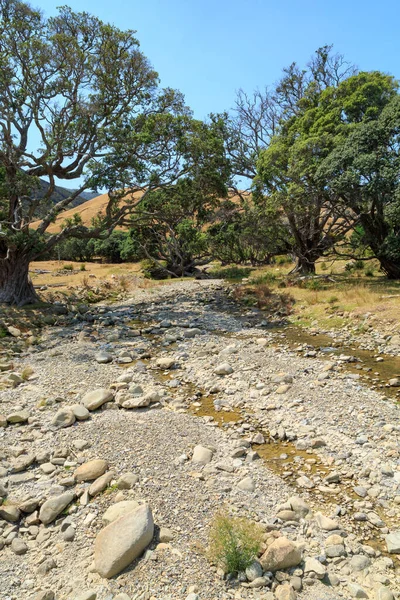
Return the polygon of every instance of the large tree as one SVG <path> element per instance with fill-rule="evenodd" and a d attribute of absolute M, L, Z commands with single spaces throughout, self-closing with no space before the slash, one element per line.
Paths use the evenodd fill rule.
<path fill-rule="evenodd" d="M 290 106 L 290 116 L 282 120 L 278 131 L 268 148 L 261 153 L 258 165 L 259 171 L 258 182 L 263 193 L 262 197 L 267 205 L 284 215 L 294 241 L 293 249 L 297 259 L 296 272 L 311 274 L 315 272 L 315 262 L 327 252 L 331 252 L 336 244 L 345 239 L 346 235 L 358 220 L 359 216 L 352 206 L 343 202 L 338 189 L 330 185 L 329 177 L 322 177 L 321 166 L 333 150 L 339 146 L 360 123 L 365 123 L 377 117 L 395 92 L 392 78 L 378 72 L 356 74 L 337 84 L 320 89 L 312 80 L 294 107 Z"/>
<path fill-rule="evenodd" d="M 351 132 L 342 142 L 337 144 L 335 148 L 322 163 L 317 174 L 330 190 L 339 197 L 342 204 L 350 208 L 359 219 L 358 236 L 363 245 L 368 246 L 379 261 L 382 269 L 390 279 L 400 279 L 400 96 L 396 91 L 396 83 L 390 81 L 390 93 L 386 92 L 381 95 L 382 103 L 387 105 L 378 114 L 374 111 L 369 117 L 355 123 L 351 128 Z"/>
<path fill-rule="evenodd" d="M 29 263 L 67 237 L 102 236 L 108 235 L 138 200 L 138 189 L 144 194 L 153 187 L 173 180 L 187 168 L 184 125 L 190 116 L 180 95 L 170 90 L 158 91 L 158 76 L 140 50 L 133 31 L 122 31 L 86 13 L 75 13 L 63 6 L 57 16 L 48 19 L 25 3 L 14 0 L 0 0 L 0 164 L 5 174 L 1 189 L 0 258 L 0 302 L 21 304 L 37 300 L 28 275 Z M 108 208 L 92 227 L 84 226 L 78 219 L 66 222 L 57 234 L 47 235 L 48 227 L 73 201 L 84 189 L 110 189 Z M 48 205 L 57 180 L 78 180 L 78 188 L 67 198 L 48 208 L 38 228 L 34 230 L 30 226 L 40 208 Z M 39 177 L 47 179 L 49 186 L 46 195 L 34 198 Z"/>

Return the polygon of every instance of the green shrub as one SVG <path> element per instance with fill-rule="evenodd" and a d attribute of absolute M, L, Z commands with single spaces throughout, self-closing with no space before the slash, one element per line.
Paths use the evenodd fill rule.
<path fill-rule="evenodd" d="M 260 551 L 263 538 L 263 530 L 259 525 L 245 518 L 233 518 L 220 513 L 214 517 L 211 525 L 209 539 L 209 558 L 211 561 L 224 569 L 225 573 L 237 573 L 246 569 L 258 555 Z"/>
<path fill-rule="evenodd" d="M 80 271 L 86 271 L 86 266 L 85 264 L 81 264 L 80 267 Z"/>
<path fill-rule="evenodd" d="M 330 304 L 336 304 L 334 303 L 338 302 L 339 298 L 336 296 L 330 296 L 332 297 L 328 298 L 327 302 Z"/>
<path fill-rule="evenodd" d="M 366 268 L 365 275 L 367 277 L 374 277 L 374 270 L 372 268 L 368 268 L 367 270 Z"/>
<path fill-rule="evenodd" d="M 64 266 L 63 264 L 62 270 L 69 271 L 73 271 L 74 269 L 72 264 L 65 264 Z"/>
<path fill-rule="evenodd" d="M 281 256 L 276 256 L 275 261 L 277 265 L 284 265 L 289 264 L 293 261 L 292 260 L 289 256 L 285 255 Z"/>
<path fill-rule="evenodd" d="M 251 283 L 256 285 L 266 283 L 272 283 L 276 281 L 277 277 L 274 273 L 270 272 L 268 272 L 261 275 L 254 277 L 251 278 Z"/>
<path fill-rule="evenodd" d="M 170 276 L 167 271 L 164 267 L 166 267 L 166 261 L 160 261 L 156 262 L 150 259 L 146 259 L 141 262 L 141 269 L 144 277 L 148 279 L 155 279 L 157 280 L 166 279 Z"/>
<path fill-rule="evenodd" d="M 224 267 L 214 269 L 208 273 L 213 278 L 221 279 L 240 280 L 247 277 L 251 274 L 252 270 L 251 268 L 245 267 L 231 266 L 233 267 L 228 267 L 222 268 Z"/>
<path fill-rule="evenodd" d="M 309 279 L 311 280 L 307 280 L 305 284 L 305 288 L 310 290 L 317 291 L 324 289 L 324 287 L 321 281 L 317 279 Z"/>

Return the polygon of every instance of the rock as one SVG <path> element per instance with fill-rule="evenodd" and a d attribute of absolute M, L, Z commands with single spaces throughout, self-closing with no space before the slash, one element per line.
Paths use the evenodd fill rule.
<path fill-rule="evenodd" d="M 387 588 L 382 586 L 377 589 L 375 595 L 375 600 L 395 600 L 395 597 L 393 593 Z"/>
<path fill-rule="evenodd" d="M 389 553 L 396 554 L 400 554 L 400 531 L 395 531 L 385 536 L 385 541 L 387 546 L 387 550 Z"/>
<path fill-rule="evenodd" d="M 390 387 L 399 387 L 400 385 L 400 378 L 396 377 L 391 379 L 390 379 L 388 383 Z"/>
<path fill-rule="evenodd" d="M 85 407 L 90 411 L 96 410 L 101 406 L 107 402 L 111 401 L 113 398 L 113 392 L 109 389 L 100 388 L 83 395 L 82 402 Z"/>
<path fill-rule="evenodd" d="M 156 363 L 157 367 L 162 368 L 160 369 L 168 370 L 173 368 L 175 364 L 175 360 L 172 358 L 166 357 L 162 357 L 157 359 Z"/>
<path fill-rule="evenodd" d="M 44 576 L 51 571 L 51 570 L 56 568 L 57 566 L 53 558 L 49 558 L 45 560 L 38 566 L 37 573 L 40 576 Z"/>
<path fill-rule="evenodd" d="M 357 572 L 363 570 L 371 565 L 371 561 L 367 556 L 363 555 L 355 555 L 351 558 L 350 563 L 350 567 L 353 572 Z"/>
<path fill-rule="evenodd" d="M 112 362 L 114 360 L 113 359 L 112 355 L 106 352 L 101 351 L 95 354 L 95 359 L 97 363 L 102 364 L 107 364 Z"/>
<path fill-rule="evenodd" d="M 193 338 L 201 334 L 201 330 L 198 328 L 189 328 L 184 331 L 184 337 L 187 338 Z"/>
<path fill-rule="evenodd" d="M 323 515 L 323 514 L 319 512 L 315 514 L 315 519 L 320 529 L 327 531 L 331 531 L 339 529 L 339 524 L 338 526 L 337 522 L 330 518 Z"/>
<path fill-rule="evenodd" d="M 119 518 L 132 512 L 136 510 L 139 506 L 138 502 L 134 500 L 126 500 L 113 504 L 107 509 L 102 518 L 103 522 L 107 524 L 107 525 L 113 522 Z"/>
<path fill-rule="evenodd" d="M 13 424 L 24 423 L 28 421 L 30 415 L 28 411 L 24 410 L 20 410 L 9 414 L 6 417 L 8 423 Z"/>
<path fill-rule="evenodd" d="M 19 337 L 22 335 L 21 331 L 17 328 L 13 326 L 8 326 L 7 329 L 9 334 L 14 337 Z"/>
<path fill-rule="evenodd" d="M 296 600 L 296 593 L 293 589 L 288 583 L 283 583 L 285 584 L 280 585 L 276 588 L 275 593 L 276 600 Z"/>
<path fill-rule="evenodd" d="M 213 452 L 211 449 L 204 447 L 200 445 L 196 445 L 193 451 L 192 462 L 194 462 L 198 464 L 202 464 L 204 465 L 210 463 L 213 457 Z"/>
<path fill-rule="evenodd" d="M 280 537 L 275 540 L 267 549 L 261 557 L 260 562 L 264 570 L 273 572 L 297 566 L 302 561 L 302 553 L 295 543 L 285 537 Z"/>
<path fill-rule="evenodd" d="M 74 475 L 76 481 L 81 482 L 92 481 L 104 474 L 108 467 L 107 461 L 102 459 L 95 459 L 85 463 L 81 465 L 75 470 Z"/>
<path fill-rule="evenodd" d="M 121 475 L 117 482 L 117 485 L 118 489 L 122 490 L 131 489 L 138 480 L 140 478 L 136 474 L 128 472 L 128 473 Z"/>
<path fill-rule="evenodd" d="M 304 572 L 305 574 L 311 572 L 315 573 L 318 579 L 323 579 L 326 574 L 326 568 L 320 561 L 315 558 L 307 558 L 305 561 Z"/>
<path fill-rule="evenodd" d="M 56 414 L 52 420 L 52 425 L 58 428 L 63 428 L 68 427 L 74 424 L 76 419 L 73 411 L 69 408 L 63 408 L 58 410 Z"/>
<path fill-rule="evenodd" d="M 259 561 L 258 560 L 254 560 L 249 567 L 248 566 L 245 572 L 248 581 L 251 582 L 263 576 L 263 569 Z"/>
<path fill-rule="evenodd" d="M 95 540 L 95 552 L 94 550 L 95 569 L 102 577 L 109 578 L 119 573 L 137 558 L 144 550 L 152 540 L 154 529 L 153 519 L 151 511 L 148 506 L 144 505 L 126 515 L 119 518 L 100 531 Z"/>
<path fill-rule="evenodd" d="M 74 404 L 71 408 L 76 419 L 76 420 L 80 421 L 84 421 L 88 419 L 90 415 L 89 411 L 88 410 L 84 405 L 80 404 Z"/>
<path fill-rule="evenodd" d="M 21 555 L 25 554 L 28 550 L 28 546 L 26 545 L 24 541 L 17 537 L 12 540 L 11 545 L 11 550 L 17 555 Z"/>
<path fill-rule="evenodd" d="M 252 478 L 248 476 L 241 480 L 237 485 L 237 487 L 243 491 L 250 492 L 254 492 L 255 488 L 255 484 Z"/>
<path fill-rule="evenodd" d="M 6 498 L 8 493 L 6 488 L 1 482 L 0 484 L 0 498 Z"/>
<path fill-rule="evenodd" d="M 53 592 L 49 590 L 39 591 L 34 597 L 33 600 L 55 600 L 55 597 L 54 592 Z"/>
<path fill-rule="evenodd" d="M 325 553 L 328 558 L 334 558 L 347 555 L 346 554 L 346 553 L 344 545 L 340 544 L 336 544 L 328 546 L 325 549 Z"/>
<path fill-rule="evenodd" d="M 350 593 L 353 598 L 368 598 L 368 595 L 366 591 L 359 584 L 355 583 L 348 583 L 347 585 Z"/>
<path fill-rule="evenodd" d="M 5 520 L 9 522 L 16 522 L 19 520 L 20 516 L 20 512 L 18 508 L 16 506 L 8 504 L 4 504 L 0 505 L 0 518 Z"/>
<path fill-rule="evenodd" d="M 233 373 L 233 368 L 227 363 L 222 363 L 215 368 L 214 372 L 216 375 L 223 376 Z"/>
<path fill-rule="evenodd" d="M 293 511 L 298 515 L 303 518 L 310 512 L 310 508 L 305 501 L 301 498 L 297 496 L 293 496 L 288 499 L 288 503 L 290 506 L 292 511 Z"/>
<path fill-rule="evenodd" d="M 97 596 L 97 595 L 96 591 L 92 590 L 88 590 L 88 591 L 83 592 L 76 596 L 74 600 L 96 600 Z"/>
<path fill-rule="evenodd" d="M 95 480 L 90 486 L 88 491 L 90 496 L 94 497 L 103 492 L 107 487 L 114 477 L 115 473 L 111 471 L 104 474 Z"/>
<path fill-rule="evenodd" d="M 74 540 L 76 532 L 74 528 L 75 527 L 69 526 L 63 533 L 63 537 L 64 541 L 70 542 Z"/>
<path fill-rule="evenodd" d="M 68 491 L 60 495 L 53 497 L 46 501 L 42 506 L 39 513 L 39 517 L 40 521 L 46 525 L 54 521 L 59 514 L 74 500 L 75 496 L 74 491 Z"/>
<path fill-rule="evenodd" d="M 131 600 L 131 597 L 124 593 L 119 593 L 121 594 L 117 594 L 113 599 L 114 600 Z"/>
<path fill-rule="evenodd" d="M 159 539 L 160 543 L 168 543 L 172 541 L 174 537 L 173 533 L 170 529 L 163 527 L 160 530 Z"/>
<path fill-rule="evenodd" d="M 295 512 L 291 510 L 282 510 L 277 513 L 276 517 L 283 521 L 297 521 L 300 519 L 299 515 Z"/>

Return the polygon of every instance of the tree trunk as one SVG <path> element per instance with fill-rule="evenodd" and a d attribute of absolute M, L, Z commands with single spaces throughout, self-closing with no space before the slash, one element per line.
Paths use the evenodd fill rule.
<path fill-rule="evenodd" d="M 0 258 L 0 303 L 5 303 L 20 306 L 37 302 L 39 299 L 35 291 L 31 280 L 29 276 L 29 259 L 16 253 L 11 252 L 9 256 L 5 258 Z"/>
<path fill-rule="evenodd" d="M 396 280 L 400 279 L 400 262 L 391 260 L 385 257 L 381 257 L 377 256 L 378 260 L 379 260 L 382 271 L 386 274 L 387 278 L 392 280 Z"/>
<path fill-rule="evenodd" d="M 289 274 L 310 275 L 315 275 L 315 260 L 311 259 L 312 258 L 301 256 L 303 257 L 297 257 L 296 265 Z"/>

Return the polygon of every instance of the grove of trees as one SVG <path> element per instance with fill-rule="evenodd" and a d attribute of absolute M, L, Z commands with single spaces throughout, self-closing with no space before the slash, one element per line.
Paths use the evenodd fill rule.
<path fill-rule="evenodd" d="M 210 261 L 255 265 L 269 262 L 277 253 L 290 253 L 296 257 L 295 273 L 314 275 L 316 261 L 325 255 L 350 256 L 366 247 L 389 278 L 400 279 L 400 107 L 399 84 L 392 76 L 382 72 L 359 72 L 328 46 L 318 49 L 304 69 L 295 63 L 284 69 L 280 82 L 249 94 L 239 89 L 234 108 L 223 114 L 212 114 L 205 122 L 194 118 L 180 91 L 160 87 L 158 76 L 141 51 L 134 30 L 122 31 L 86 13 L 62 7 L 56 17 L 46 18 L 27 3 L 15 0 L 0 0 L 0 301 L 20 305 L 38 300 L 29 276 L 30 261 L 55 255 L 65 260 L 88 261 L 96 257 L 112 262 L 146 259 L 170 276 L 192 274 Z M 108 192 L 108 207 L 88 225 L 78 216 L 64 220 L 57 233 L 49 233 L 49 226 L 87 190 Z M 53 201 L 56 185 L 77 181 L 69 196 Z M 38 227 L 30 226 L 40 218 Z"/>

